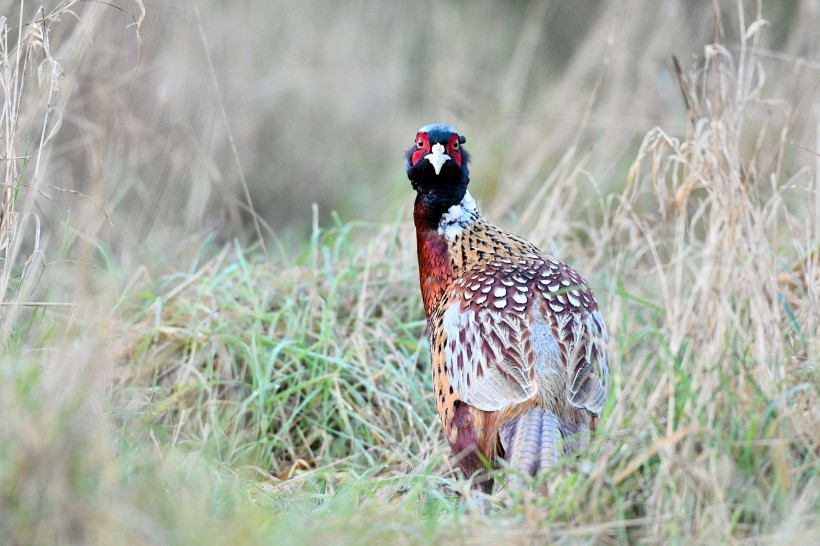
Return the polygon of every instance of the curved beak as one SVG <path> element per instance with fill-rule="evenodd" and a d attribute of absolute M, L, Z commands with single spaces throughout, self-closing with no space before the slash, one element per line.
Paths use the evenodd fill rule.
<path fill-rule="evenodd" d="M 439 143 L 432 145 L 432 152 L 424 157 L 431 163 L 434 168 L 436 175 L 439 175 L 442 167 L 446 161 L 450 159 L 448 155 L 444 153 L 445 149 L 443 145 Z"/>

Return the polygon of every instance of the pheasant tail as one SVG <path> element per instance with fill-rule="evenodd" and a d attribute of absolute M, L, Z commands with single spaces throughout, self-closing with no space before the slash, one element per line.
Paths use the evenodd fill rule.
<path fill-rule="evenodd" d="M 564 435 L 557 416 L 551 411 L 545 410 L 540 407 L 532 407 L 517 418 L 504 424 L 500 429 L 499 436 L 504 452 L 504 457 L 508 464 L 523 474 L 534 475 L 547 469 L 558 461 L 563 451 L 563 441 Z"/>

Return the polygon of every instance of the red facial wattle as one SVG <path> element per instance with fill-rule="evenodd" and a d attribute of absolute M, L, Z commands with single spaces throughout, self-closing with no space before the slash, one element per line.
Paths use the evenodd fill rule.
<path fill-rule="evenodd" d="M 417 146 L 412 156 L 412 164 L 415 165 L 423 158 L 430 153 L 430 147 L 429 138 L 426 133 L 420 133 L 416 135 Z M 422 143 L 421 147 L 418 146 L 418 143 Z"/>
<path fill-rule="evenodd" d="M 462 163 L 462 159 L 460 149 L 460 145 L 459 136 L 456 134 L 452 134 L 449 139 L 446 149 L 447 153 L 454 162 L 461 168 Z"/>
<path fill-rule="evenodd" d="M 412 157 L 412 164 L 415 165 L 431 153 L 431 146 L 428 133 L 418 133 L 416 136 L 416 148 L 413 152 Z M 456 134 L 451 134 L 446 145 L 446 153 L 455 163 L 458 167 L 462 167 L 462 157 L 460 149 L 460 137 Z"/>

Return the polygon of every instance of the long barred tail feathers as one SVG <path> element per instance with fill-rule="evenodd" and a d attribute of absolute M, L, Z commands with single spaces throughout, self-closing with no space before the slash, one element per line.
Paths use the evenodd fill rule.
<path fill-rule="evenodd" d="M 564 435 L 558 417 L 551 411 L 536 407 L 530 409 L 519 417 L 503 425 L 499 434 L 501 443 L 504 450 L 504 457 L 510 466 L 525 474 L 532 476 L 547 469 L 558 462 L 564 452 L 563 441 Z"/>

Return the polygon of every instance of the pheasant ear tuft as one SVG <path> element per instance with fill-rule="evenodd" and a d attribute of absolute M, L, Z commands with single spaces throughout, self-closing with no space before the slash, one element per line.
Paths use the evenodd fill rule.
<path fill-rule="evenodd" d="M 466 141 L 466 137 L 464 136 L 459 136 L 459 142 L 460 144 L 464 144 Z"/>

